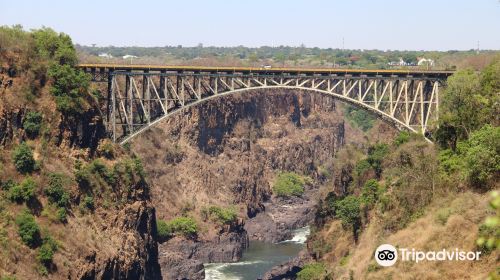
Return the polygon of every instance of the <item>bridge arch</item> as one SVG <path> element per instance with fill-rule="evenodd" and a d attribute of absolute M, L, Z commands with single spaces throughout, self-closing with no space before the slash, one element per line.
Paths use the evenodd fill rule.
<path fill-rule="evenodd" d="M 193 102 L 160 117 L 122 139 L 121 139 L 120 144 L 124 144 L 166 119 L 191 108 L 214 99 L 225 97 L 235 94 L 261 90 L 268 91 L 278 89 L 286 89 L 296 91 L 302 91 L 323 94 L 361 109 L 364 109 L 370 112 L 386 122 L 392 125 L 399 130 L 407 130 L 415 133 L 419 133 L 414 128 L 393 117 L 382 111 L 373 108 L 357 100 L 346 96 L 334 94 L 328 91 L 305 87 L 285 86 L 260 86 L 262 87 L 245 88 L 228 91 L 215 95 L 209 96 L 203 99 Z"/>

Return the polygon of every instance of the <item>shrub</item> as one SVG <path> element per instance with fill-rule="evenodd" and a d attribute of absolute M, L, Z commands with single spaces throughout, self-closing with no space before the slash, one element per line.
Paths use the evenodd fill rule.
<path fill-rule="evenodd" d="M 236 221 L 237 217 L 237 214 L 234 208 L 230 207 L 231 208 L 224 208 L 217 206 L 210 206 L 207 211 L 208 213 L 208 217 L 209 217 L 216 222 L 220 224 L 230 224 Z"/>
<path fill-rule="evenodd" d="M 32 138 L 36 137 L 39 133 L 41 128 L 42 120 L 42 114 L 38 112 L 28 112 L 25 117 L 23 121 L 23 127 L 27 135 Z"/>
<path fill-rule="evenodd" d="M 67 220 L 67 210 L 68 209 L 60 207 L 62 208 L 58 208 L 56 214 L 57 220 L 62 223 L 65 223 Z"/>
<path fill-rule="evenodd" d="M 372 128 L 375 121 L 375 117 L 373 117 L 370 113 L 363 109 L 357 108 L 353 106 L 347 106 L 345 113 L 346 114 L 346 118 L 357 127 L 363 130 L 363 131 L 367 131 L 371 128 Z"/>
<path fill-rule="evenodd" d="M 31 247 L 35 247 L 39 243 L 40 237 L 40 230 L 38 225 L 35 220 L 34 216 L 25 210 L 16 217 L 16 223 L 18 226 L 18 232 L 21 239 L 25 244 Z"/>
<path fill-rule="evenodd" d="M 297 196 L 301 196 L 304 192 L 304 183 L 305 183 L 303 178 L 297 174 L 292 172 L 285 172 L 278 174 L 273 186 L 273 192 L 278 196 L 282 197 Z"/>
<path fill-rule="evenodd" d="M 52 248 L 49 244 L 41 244 L 43 245 L 39 248 L 37 258 L 42 264 L 49 264 L 51 263 L 53 258 L 54 252 Z"/>
<path fill-rule="evenodd" d="M 297 280 L 323 280 L 326 273 L 326 268 L 324 264 L 316 262 L 316 263 L 307 264 L 303 267 L 301 271 L 297 273 Z"/>
<path fill-rule="evenodd" d="M 31 177 L 26 177 L 21 183 L 21 184 L 16 185 L 9 190 L 8 197 L 11 201 L 22 202 L 26 202 L 34 198 L 35 197 L 35 193 L 36 185 L 34 181 Z"/>
<path fill-rule="evenodd" d="M 375 171 L 376 174 L 378 178 L 380 178 L 382 171 L 382 162 L 385 157 L 388 153 L 389 149 L 387 144 L 375 144 L 368 149 L 368 155 L 367 160 L 368 162 Z"/>
<path fill-rule="evenodd" d="M 394 140 L 394 144 L 397 146 L 399 146 L 410 141 L 410 136 L 411 136 L 409 132 L 407 131 L 401 131 Z"/>
<path fill-rule="evenodd" d="M 358 178 L 360 177 L 366 172 L 371 169 L 371 166 L 368 160 L 364 159 L 357 162 L 355 168 L 355 174 Z"/>
<path fill-rule="evenodd" d="M 380 187 L 377 180 L 371 179 L 366 182 L 362 188 L 360 198 L 361 196 L 361 202 L 366 205 L 371 206 L 373 206 L 377 201 L 379 196 L 380 188 Z"/>
<path fill-rule="evenodd" d="M 88 195 L 86 195 L 82 201 L 81 204 L 83 207 L 89 210 L 93 210 L 95 206 L 94 204 L 94 200 L 92 196 Z"/>
<path fill-rule="evenodd" d="M 13 154 L 13 162 L 17 170 L 22 173 L 29 173 L 33 172 L 36 168 L 36 162 L 33 156 L 33 152 L 31 148 L 24 142 L 23 142 L 14 149 Z"/>
<path fill-rule="evenodd" d="M 170 229 L 166 221 L 159 219 L 157 219 L 157 234 L 160 240 L 164 240 L 169 238 L 171 233 L 170 230 Z"/>
<path fill-rule="evenodd" d="M 10 189 L 16 185 L 15 181 L 11 180 L 13 179 L 9 179 L 6 181 L 1 183 L 0 185 L 1 189 L 5 191 L 9 191 Z"/>
<path fill-rule="evenodd" d="M 50 265 L 52 263 L 54 254 L 58 249 L 58 245 L 57 243 L 51 236 L 47 235 L 47 236 L 43 238 L 43 242 L 39 249 L 38 250 L 37 259 L 41 264 L 42 265 L 46 267 Z"/>
<path fill-rule="evenodd" d="M 493 127 L 490 125 L 486 125 L 472 134 L 468 141 L 459 144 L 458 150 L 464 156 L 467 177 L 472 184 L 476 186 L 484 186 L 496 176 L 500 173 L 500 140 L 500 127 Z"/>
<path fill-rule="evenodd" d="M 198 231 L 198 227 L 196 222 L 193 218 L 189 217 L 178 217 L 169 221 L 164 224 L 163 223 L 157 224 L 157 228 L 159 225 L 161 230 L 161 235 L 158 231 L 159 236 L 166 238 L 169 238 L 177 234 L 182 235 L 186 237 L 195 237 Z"/>
<path fill-rule="evenodd" d="M 356 224 L 360 222 L 360 201 L 358 197 L 351 195 L 349 195 L 340 200 L 336 201 L 336 211 L 335 213 L 337 218 L 341 219 L 343 227 L 351 227 L 356 228 Z"/>
<path fill-rule="evenodd" d="M 48 184 L 44 191 L 48 197 L 50 202 L 60 207 L 67 207 L 69 203 L 69 193 L 66 191 L 64 186 L 66 182 L 65 183 L 66 178 L 64 174 L 58 173 L 51 173 L 47 176 L 49 177 Z"/>
<path fill-rule="evenodd" d="M 487 217 L 484 222 L 479 228 L 479 237 L 476 242 L 479 248 L 484 252 L 488 253 L 494 250 L 500 250 L 500 192 L 494 190 L 491 194 L 491 199 L 489 205 L 495 213 L 495 215 Z"/>
<path fill-rule="evenodd" d="M 324 224 L 324 223 L 328 217 L 333 217 L 335 214 L 336 208 L 335 203 L 336 205 L 336 201 L 340 199 L 334 192 L 329 192 L 325 198 L 324 200 L 319 200 L 317 207 L 316 205 L 315 223 L 318 225 Z"/>
<path fill-rule="evenodd" d="M 106 139 L 102 141 L 98 148 L 99 153 L 103 156 L 109 159 L 111 159 L 115 157 L 115 151 L 113 143 L 110 140 Z"/>

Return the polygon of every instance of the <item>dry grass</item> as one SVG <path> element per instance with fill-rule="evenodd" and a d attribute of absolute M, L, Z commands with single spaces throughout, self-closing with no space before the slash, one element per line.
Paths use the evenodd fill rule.
<path fill-rule="evenodd" d="M 461 262 L 450 261 L 434 262 L 423 261 L 417 264 L 412 262 L 398 262 L 393 267 L 383 268 L 374 263 L 373 253 L 378 245 L 388 243 L 401 248 L 412 248 L 423 251 L 436 251 L 444 249 L 452 250 L 456 248 L 466 251 L 476 251 L 475 241 L 478 236 L 478 227 L 489 213 L 487 205 L 488 196 L 484 194 L 478 194 L 466 192 L 453 197 L 444 198 L 435 200 L 426 210 L 425 214 L 405 228 L 394 233 L 385 234 L 378 225 L 379 221 L 372 219 L 361 235 L 359 242 L 354 248 L 347 263 L 343 268 L 335 261 L 333 267 L 334 274 L 340 276 L 341 279 L 349 279 L 349 274 L 351 270 L 355 279 L 485 279 L 488 273 L 498 265 L 498 252 L 494 252 L 489 255 L 481 256 L 480 261 L 474 262 L 469 261 Z M 451 209 L 449 217 L 445 220 L 444 224 L 437 218 L 439 210 L 444 208 Z"/>

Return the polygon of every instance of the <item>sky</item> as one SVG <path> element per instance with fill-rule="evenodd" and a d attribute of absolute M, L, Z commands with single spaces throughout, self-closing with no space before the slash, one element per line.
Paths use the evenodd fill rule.
<path fill-rule="evenodd" d="M 465 50 L 478 48 L 500 50 L 500 0 L 289 0 L 163 0 L 107 0 L 64 1 L 60 0 L 0 0 L 0 25 L 21 24 L 26 30 L 46 26 L 70 35 L 75 43 L 85 45 L 110 46 L 161 46 L 172 45 L 195 46 L 201 43 L 205 46 L 236 46 L 241 45 L 250 47 L 283 45 L 328 48 L 400 50 Z"/>

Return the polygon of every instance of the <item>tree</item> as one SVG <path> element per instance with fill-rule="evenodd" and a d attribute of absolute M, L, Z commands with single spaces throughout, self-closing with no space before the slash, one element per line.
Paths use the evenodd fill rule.
<path fill-rule="evenodd" d="M 23 127 L 27 135 L 32 138 L 36 137 L 39 133 L 41 127 L 42 119 L 42 114 L 38 112 L 28 112 L 25 117 L 23 121 Z"/>
<path fill-rule="evenodd" d="M 13 161 L 16 168 L 19 172 L 24 173 L 29 173 L 33 172 L 36 168 L 36 162 L 33 156 L 33 152 L 31 148 L 25 143 L 27 142 L 23 142 L 13 150 Z"/>
<path fill-rule="evenodd" d="M 465 172 L 467 177 L 472 185 L 485 187 L 487 184 L 500 174 L 500 142 L 497 140 L 500 139 L 500 127 L 493 127 L 490 125 L 485 125 L 483 128 L 472 133 L 469 140 L 458 144 L 458 151 L 462 158 L 465 164 Z"/>
<path fill-rule="evenodd" d="M 29 201 L 35 197 L 36 184 L 34 181 L 31 177 L 28 177 L 23 180 L 21 184 L 11 187 L 9 191 L 8 196 L 10 200 L 18 202 Z"/>
<path fill-rule="evenodd" d="M 443 96 L 441 107 L 440 124 L 447 130 L 453 130 L 457 135 L 458 139 L 467 139 L 472 131 L 482 126 L 482 124 L 489 122 L 491 117 L 491 101 L 484 94 L 481 88 L 480 79 L 478 74 L 471 70 L 464 70 L 454 73 L 448 80 L 448 84 Z M 448 135 L 440 133 L 441 138 Z"/>
<path fill-rule="evenodd" d="M 90 83 L 90 78 L 83 71 L 74 68 L 69 65 L 64 65 L 54 64 L 49 68 L 48 73 L 50 77 L 54 80 L 53 86 L 51 90 L 56 99 L 56 108 L 62 113 L 66 115 L 74 116 L 82 113 L 89 108 L 89 105 L 85 98 L 87 97 L 88 90 Z"/>
<path fill-rule="evenodd" d="M 350 195 L 336 202 L 336 213 L 337 218 L 341 219 L 343 227 L 351 227 L 355 230 L 357 229 L 357 225 L 360 221 L 360 202 L 359 198 L 353 195 Z"/>
<path fill-rule="evenodd" d="M 39 243 L 40 239 L 40 229 L 38 225 L 35 220 L 34 216 L 25 210 L 16 217 L 16 223 L 18 226 L 18 232 L 20 236 L 22 241 L 27 245 L 31 247 L 35 247 Z"/>

